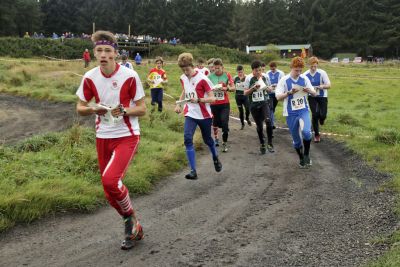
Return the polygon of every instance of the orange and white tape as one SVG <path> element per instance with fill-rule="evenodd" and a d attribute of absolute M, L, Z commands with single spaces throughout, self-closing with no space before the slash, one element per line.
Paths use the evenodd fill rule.
<path fill-rule="evenodd" d="M 351 135 L 347 134 L 341 134 L 325 132 L 320 132 L 321 135 L 330 136 L 342 137 L 346 137 L 348 138 L 352 137 Z M 289 128 L 285 127 L 275 127 L 278 129 L 289 130 Z M 240 119 L 236 117 L 232 116 L 229 117 L 237 121 L 240 121 Z M 371 136 L 358 136 L 356 137 L 367 138 L 371 138 Z"/>

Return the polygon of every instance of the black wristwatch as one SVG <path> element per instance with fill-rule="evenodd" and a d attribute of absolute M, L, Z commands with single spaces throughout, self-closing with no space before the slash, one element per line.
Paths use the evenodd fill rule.
<path fill-rule="evenodd" d="M 124 114 L 122 115 L 125 116 L 127 115 L 127 112 L 125 108 L 121 105 L 120 108 L 120 112 Z"/>

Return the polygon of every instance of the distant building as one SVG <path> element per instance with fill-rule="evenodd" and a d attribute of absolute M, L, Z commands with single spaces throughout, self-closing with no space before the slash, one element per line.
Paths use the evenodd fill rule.
<path fill-rule="evenodd" d="M 296 45 L 275 45 L 275 47 L 279 50 L 281 58 L 282 57 L 291 58 L 297 56 L 301 56 L 302 50 L 302 49 L 306 49 L 305 50 L 307 57 L 309 57 L 313 55 L 312 47 L 311 44 L 300 44 Z M 265 48 L 268 46 L 246 46 L 246 52 L 247 54 L 252 53 L 260 53 L 267 49 Z"/>

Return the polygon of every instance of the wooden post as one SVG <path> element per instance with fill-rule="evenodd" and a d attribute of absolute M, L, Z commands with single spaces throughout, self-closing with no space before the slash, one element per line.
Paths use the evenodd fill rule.
<path fill-rule="evenodd" d="M 132 36 L 131 35 L 131 26 L 129 23 L 128 30 L 128 37 Z"/>
<path fill-rule="evenodd" d="M 92 32 L 95 33 L 95 22 L 93 22 L 92 27 Z"/>

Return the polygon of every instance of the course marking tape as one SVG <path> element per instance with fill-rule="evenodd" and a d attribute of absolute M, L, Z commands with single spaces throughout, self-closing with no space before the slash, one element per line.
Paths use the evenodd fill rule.
<path fill-rule="evenodd" d="M 324 132 L 320 132 L 320 134 L 328 136 L 332 136 L 345 137 L 353 137 L 350 135 L 344 134 L 340 134 Z M 277 126 L 276 128 L 278 129 L 289 130 L 289 128 L 285 127 L 281 127 Z M 229 117 L 237 121 L 240 121 L 240 119 L 236 117 L 232 116 Z M 356 137 L 367 138 L 372 138 L 369 136 L 358 136 Z"/>
<path fill-rule="evenodd" d="M 172 96 L 166 93 L 162 93 L 165 95 L 170 98 L 175 100 L 176 99 Z"/>
<path fill-rule="evenodd" d="M 70 73 L 80 77 L 83 77 L 83 75 L 70 71 L 67 71 Z"/>
<path fill-rule="evenodd" d="M 369 76 L 351 75 L 338 75 L 334 74 L 329 76 L 340 78 L 356 78 L 361 79 L 384 80 L 400 80 L 400 78 L 398 77 L 387 77 L 373 76 Z"/>
<path fill-rule="evenodd" d="M 50 60 L 65 62 L 72 62 L 83 61 L 83 59 L 73 59 L 69 60 L 56 58 L 55 57 L 43 56 L 44 57 Z"/>

